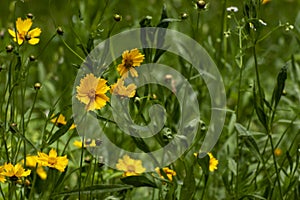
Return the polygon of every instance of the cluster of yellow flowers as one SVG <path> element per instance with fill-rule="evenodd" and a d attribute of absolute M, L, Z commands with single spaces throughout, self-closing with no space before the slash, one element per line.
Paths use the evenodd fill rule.
<path fill-rule="evenodd" d="M 2 166 L 0 166 L 0 182 L 4 183 L 8 177 L 11 181 L 16 181 L 22 178 L 22 177 L 26 177 L 30 175 L 31 171 L 31 170 L 27 169 L 26 171 L 23 167 L 25 162 L 27 167 L 36 168 L 36 172 L 39 176 L 40 178 L 44 180 L 47 178 L 47 174 L 43 167 L 47 167 L 54 168 L 60 171 L 60 172 L 64 172 L 65 169 L 68 164 L 68 160 L 66 155 L 64 156 L 57 156 L 57 153 L 55 149 L 51 149 L 49 153 L 50 154 L 41 153 L 43 152 L 38 152 L 38 156 L 34 156 L 30 155 L 26 157 L 26 161 L 22 160 L 23 164 L 19 163 L 18 162 L 15 166 L 11 163 L 6 163 Z"/>
<path fill-rule="evenodd" d="M 104 79 L 95 77 L 92 73 L 88 74 L 80 80 L 80 85 L 76 87 L 77 91 L 77 95 L 76 96 L 79 101 L 86 105 L 85 109 L 88 111 L 100 109 L 104 107 L 109 100 L 109 98 L 106 94 L 108 90 L 113 94 L 123 97 L 127 97 L 131 98 L 135 95 L 136 85 L 132 84 L 125 86 L 124 83 L 125 80 L 128 76 L 129 71 L 132 77 L 138 77 L 137 71 L 133 68 L 140 66 L 144 59 L 144 55 L 140 53 L 138 49 L 135 48 L 130 51 L 123 52 L 122 57 L 122 63 L 118 65 L 117 70 L 121 77 L 117 81 L 117 82 L 109 87 L 106 83 L 108 82 Z"/>

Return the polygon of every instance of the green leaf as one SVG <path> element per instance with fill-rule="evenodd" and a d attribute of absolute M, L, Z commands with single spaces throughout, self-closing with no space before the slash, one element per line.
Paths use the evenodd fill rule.
<path fill-rule="evenodd" d="M 121 178 L 121 180 L 123 183 L 137 187 L 150 187 L 157 188 L 157 187 L 156 183 L 152 180 L 149 180 L 151 179 L 145 176 L 147 175 L 142 175 L 140 176 L 129 176 Z"/>
<path fill-rule="evenodd" d="M 56 141 L 69 130 L 69 128 L 73 125 L 74 121 L 75 120 L 71 119 L 67 122 L 67 124 L 63 126 L 53 134 L 47 143 L 49 145 L 50 145 Z"/>
<path fill-rule="evenodd" d="M 271 103 L 273 105 L 274 103 L 274 108 L 275 110 L 279 102 L 283 92 L 285 86 L 285 82 L 287 78 L 287 69 L 285 65 L 281 70 L 277 77 L 277 82 L 275 86 L 273 91 Z"/>
<path fill-rule="evenodd" d="M 95 194 L 96 193 L 105 193 L 114 192 L 131 189 L 132 187 L 132 186 L 117 184 L 100 184 L 102 185 L 97 185 L 89 186 L 79 189 L 72 190 L 59 193 L 56 193 L 52 194 L 52 198 L 54 197 L 74 195 L 78 195 L 80 189 L 80 193 L 83 194 L 88 194 L 92 192 Z"/>
<path fill-rule="evenodd" d="M 180 200 L 186 200 L 188 196 L 189 197 L 192 197 L 195 191 L 196 187 L 195 179 L 193 171 L 194 166 L 192 164 L 190 167 L 186 169 L 186 175 L 184 179 L 180 194 Z"/>
<path fill-rule="evenodd" d="M 264 106 L 265 102 L 264 97 L 264 93 L 262 88 L 259 88 L 257 91 L 254 83 L 253 91 L 254 103 L 254 107 L 257 114 L 259 120 L 265 128 L 267 131 L 268 129 L 268 117 L 266 113 L 265 114 Z"/>
<path fill-rule="evenodd" d="M 197 161 L 198 163 L 201 167 L 204 173 L 204 174 L 208 175 L 209 173 L 209 163 L 210 159 L 208 155 L 209 154 L 202 152 L 204 153 L 199 153 L 197 156 Z M 203 158 L 203 154 L 207 154 L 204 156 Z"/>

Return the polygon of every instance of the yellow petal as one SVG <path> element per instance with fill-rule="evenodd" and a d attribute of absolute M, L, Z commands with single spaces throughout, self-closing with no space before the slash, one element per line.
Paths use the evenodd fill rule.
<path fill-rule="evenodd" d="M 42 32 L 40 28 L 36 28 L 28 32 L 28 35 L 32 38 L 39 37 L 41 33 Z"/>
<path fill-rule="evenodd" d="M 10 29 L 8 29 L 9 34 L 13 37 L 15 38 L 16 36 L 16 32 L 14 30 Z"/>
<path fill-rule="evenodd" d="M 38 44 L 40 39 L 38 38 L 33 38 L 29 40 L 28 43 L 32 45 L 34 45 Z"/>

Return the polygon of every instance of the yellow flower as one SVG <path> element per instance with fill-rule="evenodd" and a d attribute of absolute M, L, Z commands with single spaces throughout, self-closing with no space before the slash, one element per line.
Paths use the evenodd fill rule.
<path fill-rule="evenodd" d="M 52 118 L 51 121 L 53 123 L 57 125 L 58 126 L 66 125 L 67 123 L 64 116 L 61 114 L 58 115 L 60 116 Z M 73 123 L 69 129 L 70 129 L 70 130 L 75 128 L 76 127 Z M 54 116 L 53 114 L 52 117 Z"/>
<path fill-rule="evenodd" d="M 76 87 L 77 89 L 77 99 L 83 103 L 86 104 L 86 109 L 87 111 L 91 110 L 100 109 L 106 105 L 106 103 L 109 99 L 105 94 L 109 89 L 109 88 L 106 84 L 107 81 L 103 79 L 97 78 L 91 73 L 87 74 L 84 78 L 80 80 L 80 85 Z"/>
<path fill-rule="evenodd" d="M 173 176 L 177 175 L 176 174 L 176 172 L 166 167 L 164 167 L 163 170 L 167 176 L 170 181 L 174 180 L 173 179 Z M 159 167 L 155 168 L 155 171 L 159 174 L 161 178 L 165 178 L 164 177 L 161 173 L 159 168 L 157 168 Z"/>
<path fill-rule="evenodd" d="M 2 166 L 0 166 L 0 182 L 4 183 L 6 180 L 4 173 L 4 167 Z"/>
<path fill-rule="evenodd" d="M 124 85 L 124 79 L 122 78 L 117 80 L 117 83 L 113 84 L 111 87 L 111 93 L 117 95 L 121 96 L 122 97 L 130 97 L 128 98 L 134 97 L 136 90 L 136 85 L 134 84 L 129 84 L 126 88 Z"/>
<path fill-rule="evenodd" d="M 133 49 L 129 52 L 128 50 L 124 51 L 122 55 L 122 63 L 118 65 L 117 70 L 121 76 L 127 77 L 127 72 L 129 71 L 132 77 L 138 77 L 138 73 L 137 72 L 134 68 L 140 66 L 144 59 L 144 55 L 140 53 L 138 49 L 136 48 L 134 49 Z"/>
<path fill-rule="evenodd" d="M 210 153 L 208 153 L 209 157 L 210 157 L 209 164 L 209 171 L 213 172 L 214 171 L 217 169 L 218 161 L 215 157 L 214 159 L 214 156 Z"/>
<path fill-rule="evenodd" d="M 47 166 L 51 168 L 55 168 L 61 172 L 64 172 L 65 169 L 68 164 L 68 160 L 66 155 L 64 156 L 57 156 L 57 153 L 55 149 L 51 149 L 48 156 L 47 154 L 40 152 L 38 152 L 37 162 L 43 166 Z"/>
<path fill-rule="evenodd" d="M 146 169 L 142 166 L 142 164 L 141 160 L 137 160 L 131 159 L 128 155 L 124 155 L 123 158 L 124 159 L 119 159 L 117 165 L 116 163 L 116 168 L 119 170 L 125 171 L 124 172 L 123 176 L 133 176 L 138 175 L 144 172 L 145 172 Z"/>
<path fill-rule="evenodd" d="M 33 45 L 38 44 L 40 39 L 36 37 L 39 37 L 41 33 L 41 29 L 39 28 L 35 28 L 32 30 L 30 30 L 30 29 L 32 25 L 32 20 L 29 18 L 22 20 L 21 18 L 17 18 L 16 25 L 16 31 L 11 29 L 8 29 L 9 34 L 13 37 L 14 41 L 16 42 L 20 45 L 26 40 L 29 44 Z"/>
<path fill-rule="evenodd" d="M 210 153 L 207 153 L 210 159 L 209 162 L 209 171 L 213 172 L 214 171 L 217 169 L 218 161 L 212 154 L 213 153 L 208 152 Z M 196 157 L 199 155 L 196 153 L 192 154 Z"/>
<path fill-rule="evenodd" d="M 281 156 L 282 154 L 282 150 L 280 148 L 276 148 L 274 151 L 275 156 Z"/>
<path fill-rule="evenodd" d="M 270 2 L 272 0 L 261 0 L 262 4 L 266 4 Z"/>
<path fill-rule="evenodd" d="M 37 163 L 37 158 L 39 157 L 35 156 L 26 156 L 26 166 L 30 167 L 35 168 L 37 164 L 36 172 L 41 179 L 44 180 L 47 178 L 47 174 L 46 172 L 40 163 Z M 22 162 L 24 163 L 24 159 Z"/>
<path fill-rule="evenodd" d="M 10 163 L 5 163 L 3 167 L 3 170 L 2 175 L 5 175 L 3 176 L 9 177 L 13 179 L 17 178 L 18 179 L 22 177 L 26 177 L 26 176 L 30 175 L 31 171 L 32 170 L 24 170 L 24 169 L 21 164 L 17 163 L 15 166 Z"/>
<path fill-rule="evenodd" d="M 98 146 L 96 144 L 96 140 L 86 139 L 86 141 L 84 143 L 84 148 L 89 147 L 94 147 Z M 80 140 L 75 140 L 73 144 L 75 146 L 79 148 L 82 148 L 82 141 Z"/>

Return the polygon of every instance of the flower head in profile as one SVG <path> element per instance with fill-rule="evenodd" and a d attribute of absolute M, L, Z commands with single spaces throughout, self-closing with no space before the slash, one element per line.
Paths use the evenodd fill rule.
<path fill-rule="evenodd" d="M 17 18 L 16 25 L 16 30 L 8 29 L 9 34 L 13 37 L 14 41 L 18 43 L 19 45 L 23 44 L 24 41 L 28 41 L 29 44 L 33 45 L 38 44 L 40 39 L 37 37 L 39 37 L 41 33 L 41 29 L 39 28 L 35 28 L 31 30 L 30 29 L 32 25 L 32 20 L 29 18 L 22 20 L 21 18 Z"/>
<path fill-rule="evenodd" d="M 136 48 L 131 50 L 130 51 L 130 52 L 127 50 L 122 53 L 122 63 L 118 65 L 117 70 L 121 76 L 127 77 L 127 72 L 130 72 L 131 76 L 134 77 L 138 77 L 138 73 L 137 72 L 134 68 L 140 66 L 144 59 L 144 55 L 140 53 L 138 49 Z"/>
<path fill-rule="evenodd" d="M 4 183 L 6 180 L 4 173 L 4 167 L 2 166 L 0 166 L 0 182 Z"/>
<path fill-rule="evenodd" d="M 209 156 L 209 171 L 214 172 L 217 168 L 217 166 L 219 162 L 212 154 L 212 153 L 211 154 L 210 152 L 206 154 Z M 197 157 L 198 155 L 198 153 L 194 153 L 194 156 Z"/>
<path fill-rule="evenodd" d="M 217 169 L 218 161 L 212 154 L 213 153 L 208 153 L 210 159 L 209 162 L 209 171 L 213 172 L 214 171 Z"/>
<path fill-rule="evenodd" d="M 146 170 L 142 165 L 142 161 L 140 160 L 135 160 L 131 158 L 127 155 L 124 155 L 122 159 L 119 159 L 117 165 L 116 163 L 116 168 L 119 170 L 125 171 L 124 172 L 123 176 L 135 176 L 140 174 L 146 171 Z"/>
<path fill-rule="evenodd" d="M 66 155 L 64 156 L 57 156 L 57 153 L 55 149 L 51 149 L 48 156 L 47 154 L 40 152 L 38 152 L 37 162 L 43 166 L 48 166 L 46 167 L 54 168 L 60 171 L 60 172 L 64 172 L 65 169 L 68 164 L 68 160 Z"/>
<path fill-rule="evenodd" d="M 18 180 L 19 178 L 26 177 L 31 174 L 31 170 L 25 170 L 22 166 L 22 165 L 18 163 L 15 165 L 14 165 L 10 163 L 5 163 L 2 169 L 3 170 L 1 174 L 3 176 L 5 176 L 11 178 L 13 180 Z"/>
<path fill-rule="evenodd" d="M 272 0 L 261 0 L 262 5 L 263 4 L 266 4 L 270 2 Z"/>
<path fill-rule="evenodd" d="M 36 166 L 36 172 L 39 177 L 43 180 L 45 180 L 47 178 L 47 174 L 45 170 L 44 169 L 41 164 L 37 163 L 37 158 L 39 157 L 35 156 L 26 156 L 26 166 L 28 167 L 35 168 Z M 22 162 L 24 163 L 24 159 Z"/>
<path fill-rule="evenodd" d="M 109 99 L 105 94 L 109 89 L 109 88 L 106 84 L 107 81 L 103 79 L 97 78 L 91 73 L 87 74 L 84 78 L 80 80 L 80 85 L 76 87 L 77 91 L 77 95 L 76 96 L 78 100 L 86 105 L 86 107 L 85 107 L 87 111 L 92 110 L 100 109 L 106 105 L 106 103 Z"/>
<path fill-rule="evenodd" d="M 117 83 L 116 83 L 112 85 L 111 86 L 111 93 L 122 97 L 130 97 L 128 98 L 134 97 L 134 96 L 136 92 L 136 88 L 137 88 L 135 84 L 130 84 L 126 87 L 124 84 L 124 79 L 122 78 L 117 80 Z"/>
<path fill-rule="evenodd" d="M 165 167 L 162 169 L 170 181 L 174 180 L 173 179 L 173 176 L 176 176 L 176 172 L 175 171 L 168 168 L 169 167 Z M 161 178 L 165 178 L 164 177 L 161 173 L 159 168 L 155 168 L 155 171 L 159 174 Z"/>
<path fill-rule="evenodd" d="M 84 146 L 84 148 L 91 147 L 95 147 L 100 145 L 101 144 L 101 140 L 89 139 L 90 138 L 86 139 L 85 140 L 83 144 L 81 140 L 75 140 L 73 143 L 73 145 L 79 148 L 83 148 L 81 147 Z"/>
<path fill-rule="evenodd" d="M 64 115 L 60 114 L 59 115 L 58 117 L 54 117 L 54 115 L 52 115 L 52 117 L 51 122 L 55 124 L 59 127 L 67 124 L 67 120 L 66 122 Z M 72 124 L 70 128 L 69 128 L 70 130 L 75 128 L 76 127 L 75 124 Z"/>

